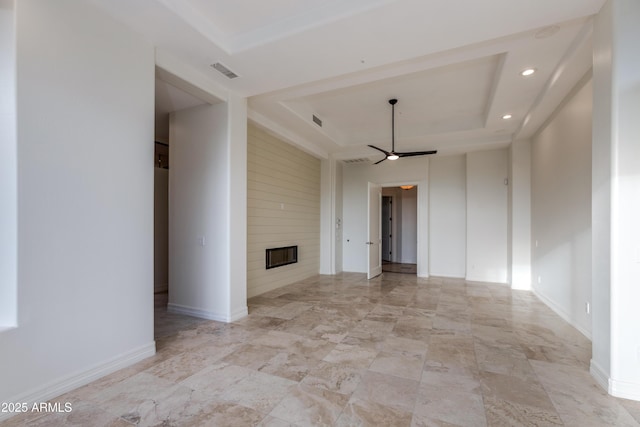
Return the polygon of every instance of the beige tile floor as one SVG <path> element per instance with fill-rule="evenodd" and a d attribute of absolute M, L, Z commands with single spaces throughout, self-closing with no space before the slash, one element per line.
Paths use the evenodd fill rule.
<path fill-rule="evenodd" d="M 157 355 L 55 399 L 59 402 L 72 402 L 73 412 L 62 415 L 28 415 L 8 420 L 5 425 L 70 426 L 127 426 L 136 424 L 154 426 L 356 426 L 365 425 L 388 426 L 637 426 L 640 419 L 640 403 L 610 397 L 599 388 L 589 374 L 590 342 L 528 292 L 512 290 L 505 286 L 436 278 L 420 279 L 413 275 L 387 273 L 369 282 L 360 274 L 314 277 L 249 300 L 250 316 L 236 323 L 227 324 L 168 314 L 163 308 L 167 298 L 158 298 L 156 319 Z"/>

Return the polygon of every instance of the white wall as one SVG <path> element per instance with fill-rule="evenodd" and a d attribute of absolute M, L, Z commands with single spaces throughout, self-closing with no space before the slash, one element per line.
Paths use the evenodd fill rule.
<path fill-rule="evenodd" d="M 97 11 L 90 3 L 78 0 L 41 1 L 23 0 L 16 2 L 17 22 L 17 80 L 19 214 L 18 231 L 18 328 L 0 332 L 0 402 L 43 401 L 153 354 L 153 176 L 154 48 L 136 34 Z"/>
<path fill-rule="evenodd" d="M 621 326 L 614 333 L 612 351 L 614 359 L 612 374 L 612 391 L 614 395 L 640 401 L 640 335 L 637 330 L 640 323 L 640 311 L 638 307 L 640 296 L 640 192 L 640 84 L 638 45 L 640 38 L 640 2 L 629 0 L 621 1 L 614 2 L 614 39 L 616 44 L 614 48 L 614 118 L 617 128 L 612 141 L 616 154 L 613 208 L 612 213 L 613 217 L 612 276 L 613 313 L 612 324 Z"/>
<path fill-rule="evenodd" d="M 168 278 L 169 248 L 168 230 L 169 212 L 168 200 L 169 192 L 169 170 L 156 167 L 154 169 L 155 178 L 154 181 L 154 292 L 163 292 L 168 290 L 169 276 Z"/>
<path fill-rule="evenodd" d="M 320 211 L 321 161 L 252 125 L 249 128 L 248 157 L 248 212 L 247 279 L 248 296 L 255 296 L 266 292 L 318 274 L 320 255 Z M 298 245 L 298 262 L 296 263 L 267 270 L 265 266 L 265 249 Z M 331 208 L 326 218 L 331 222 Z"/>
<path fill-rule="evenodd" d="M 464 278 L 466 265 L 466 160 L 465 155 L 434 157 L 431 162 L 430 173 L 430 259 L 430 274 L 435 276 Z"/>
<path fill-rule="evenodd" d="M 503 283 L 507 283 L 507 269 L 508 248 L 507 241 L 508 219 L 507 210 L 508 196 L 505 181 L 508 175 L 507 149 L 496 150 L 468 153 L 467 158 L 467 259 L 466 278 L 470 280 Z"/>
<path fill-rule="evenodd" d="M 509 184 L 508 188 L 509 202 L 509 227 L 508 232 L 509 260 L 508 265 L 509 269 L 508 280 L 513 289 L 530 290 L 531 286 L 531 142 L 527 140 L 519 140 L 512 142 L 509 151 Z"/>
<path fill-rule="evenodd" d="M 401 224 L 401 255 L 400 262 L 403 263 L 415 264 L 417 261 L 417 188 L 415 187 L 409 190 L 401 190 L 402 221 Z"/>
<path fill-rule="evenodd" d="M 170 120 L 170 152 L 171 166 L 169 170 L 169 309 L 216 320 L 226 320 L 228 316 L 229 282 L 229 266 L 227 260 L 228 243 L 225 237 L 228 229 L 228 217 L 225 209 L 229 184 L 228 167 L 227 123 L 228 117 L 226 103 L 196 107 L 172 113 Z"/>
<path fill-rule="evenodd" d="M 0 328 L 15 326 L 17 319 L 17 162 L 16 129 L 15 68 L 16 64 L 15 47 L 14 0 L 0 0 L 0 156 L 0 216 L 0 281 Z"/>
<path fill-rule="evenodd" d="M 343 191 L 343 167 L 342 162 L 337 162 L 336 166 L 335 185 L 335 213 L 334 226 L 336 226 L 335 239 L 335 272 L 339 273 L 343 271 Z"/>
<path fill-rule="evenodd" d="M 418 245 L 417 253 L 418 275 L 424 277 L 428 276 L 428 211 L 429 189 L 428 181 L 429 165 L 429 158 L 404 158 L 397 161 L 386 161 L 378 165 L 364 164 L 352 164 L 344 165 L 343 186 L 343 266 L 345 271 L 352 272 L 366 272 L 368 263 L 367 240 L 367 204 L 368 182 L 378 183 L 384 186 L 396 186 L 402 184 L 411 184 L 418 185 L 418 219 L 417 223 Z"/>
<path fill-rule="evenodd" d="M 341 167 L 341 163 L 332 157 L 320 160 L 320 250 L 319 273 L 329 275 L 336 274 L 337 270 L 337 245 L 340 240 L 339 234 L 341 233 L 341 212 L 339 212 L 337 204 L 338 198 L 337 193 L 341 184 L 338 180 L 338 167 Z"/>
<path fill-rule="evenodd" d="M 638 305 L 640 298 L 640 246 L 639 242 L 640 230 L 640 146 L 640 84 L 638 46 L 640 35 L 640 3 L 632 0 L 608 0 L 596 19 L 594 31 L 594 77 L 593 144 L 592 222 L 593 234 L 593 353 L 591 371 L 602 386 L 615 396 L 640 400 L 640 335 L 638 331 L 640 316 Z"/>
<path fill-rule="evenodd" d="M 248 138 L 247 133 L 247 99 L 230 93 L 227 98 L 228 123 L 226 136 L 229 149 L 228 166 L 229 186 L 227 192 L 228 196 L 224 206 L 228 221 L 225 235 L 227 252 L 226 257 L 226 264 L 229 270 L 228 295 L 229 293 L 227 321 L 233 321 L 248 315 L 247 298 L 247 142 Z"/>
<path fill-rule="evenodd" d="M 591 261 L 592 285 L 592 349 L 591 372 L 597 371 L 602 374 L 601 383 L 607 389 L 611 373 L 612 308 L 611 299 L 611 212 L 613 151 L 611 145 L 612 136 L 614 131 L 612 109 L 613 75 L 612 58 L 613 42 L 612 38 L 613 26 L 613 17 L 612 2 L 607 1 L 594 21 L 593 85 L 592 139 L 591 150 L 592 154 L 591 195 L 592 256 Z"/>
<path fill-rule="evenodd" d="M 585 311 L 585 303 L 591 301 L 591 144 L 592 85 L 590 80 L 583 82 L 556 112 L 550 121 L 532 140 L 531 147 L 532 169 L 532 190 L 533 290 L 554 310 L 589 337 L 591 329 L 591 320 Z"/>

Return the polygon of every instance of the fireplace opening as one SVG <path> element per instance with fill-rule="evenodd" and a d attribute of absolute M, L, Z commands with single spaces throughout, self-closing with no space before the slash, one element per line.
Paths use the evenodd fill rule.
<path fill-rule="evenodd" d="M 266 269 L 269 269 L 291 264 L 297 263 L 297 246 L 287 246 L 289 247 L 271 248 L 266 250 Z"/>

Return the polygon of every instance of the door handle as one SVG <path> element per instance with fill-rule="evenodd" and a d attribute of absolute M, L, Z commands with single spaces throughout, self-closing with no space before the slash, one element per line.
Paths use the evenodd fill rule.
<path fill-rule="evenodd" d="M 366 242 L 367 245 L 372 245 L 375 243 L 368 241 L 370 242 Z"/>

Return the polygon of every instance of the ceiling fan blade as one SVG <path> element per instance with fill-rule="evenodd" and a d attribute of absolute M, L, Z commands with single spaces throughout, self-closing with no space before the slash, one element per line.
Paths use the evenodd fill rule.
<path fill-rule="evenodd" d="M 418 156 L 436 154 L 438 150 L 432 150 L 430 151 L 407 152 L 403 152 L 405 153 L 399 152 L 394 153 L 400 157 L 405 157 Z"/>
<path fill-rule="evenodd" d="M 385 154 L 385 156 L 391 155 L 390 154 L 390 153 L 384 150 L 379 148 L 372 145 L 368 145 L 368 146 L 377 150 Z"/>
<path fill-rule="evenodd" d="M 386 157 L 385 157 L 379 161 L 373 164 L 376 165 L 386 160 Z"/>

